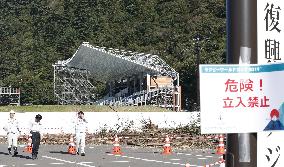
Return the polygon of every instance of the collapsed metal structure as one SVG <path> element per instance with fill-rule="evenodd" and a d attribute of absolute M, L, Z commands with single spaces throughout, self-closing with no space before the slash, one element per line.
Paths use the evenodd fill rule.
<path fill-rule="evenodd" d="M 59 61 L 53 65 L 54 69 L 54 94 L 56 99 L 59 104 L 89 104 L 112 105 L 154 105 L 172 109 L 176 111 L 180 111 L 180 97 L 179 74 L 172 68 L 156 55 L 147 54 L 97 46 L 95 47 L 84 41 L 72 57 L 66 60 Z M 104 98 L 98 100 L 96 93 L 96 89 L 90 81 L 91 80 L 107 84 L 107 93 Z"/>
<path fill-rule="evenodd" d="M 94 102 L 96 98 L 95 99 L 94 90 L 94 86 L 90 82 L 88 78 L 89 78 L 89 73 L 87 70 L 64 66 L 64 65 L 63 65 L 58 64 L 54 65 L 54 93 L 56 97 L 59 104 L 90 104 Z"/>
<path fill-rule="evenodd" d="M 20 90 L 19 88 L 7 87 L 0 87 L 0 104 L 3 105 L 18 105 L 19 107 L 20 103 Z"/>

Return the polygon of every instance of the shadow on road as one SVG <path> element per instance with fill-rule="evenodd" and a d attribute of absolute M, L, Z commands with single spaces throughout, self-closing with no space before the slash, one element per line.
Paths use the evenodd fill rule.
<path fill-rule="evenodd" d="M 58 151 L 50 151 L 49 153 L 62 154 L 70 154 L 68 152 Z"/>
<path fill-rule="evenodd" d="M 18 154 L 19 155 L 12 155 L 12 157 L 16 157 L 28 159 L 31 159 L 31 157 Z M 0 152 L 0 156 L 1 154 L 4 155 L 9 155 L 9 154 L 4 152 Z M 11 155 L 10 154 L 10 156 L 11 156 Z M 1 165 L 0 164 L 0 166 L 1 166 Z"/>
<path fill-rule="evenodd" d="M 0 152 L 0 154 L 5 155 L 10 155 L 8 153 L 4 152 Z"/>
<path fill-rule="evenodd" d="M 18 155 L 12 157 L 17 157 L 27 159 L 33 159 L 29 156 L 26 156 L 18 154 Z"/>

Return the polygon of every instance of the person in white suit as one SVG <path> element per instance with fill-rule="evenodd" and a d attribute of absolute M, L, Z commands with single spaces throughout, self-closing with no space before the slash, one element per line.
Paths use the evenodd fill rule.
<path fill-rule="evenodd" d="M 85 156 L 85 140 L 87 129 L 87 122 L 85 118 L 84 117 L 84 113 L 81 111 L 78 112 L 78 117 L 75 121 L 75 130 L 76 140 L 76 144 L 77 154 L 81 153 L 81 156 Z"/>
<path fill-rule="evenodd" d="M 5 125 L 3 129 L 7 132 L 8 146 L 8 151 L 11 156 L 12 152 L 12 147 L 14 151 L 14 153 L 13 155 L 16 156 L 18 153 L 17 147 L 18 143 L 18 138 L 20 134 L 19 125 L 19 124 L 16 118 L 15 117 L 15 111 L 13 110 L 10 111 L 10 116 L 8 120 L 6 125 Z"/>

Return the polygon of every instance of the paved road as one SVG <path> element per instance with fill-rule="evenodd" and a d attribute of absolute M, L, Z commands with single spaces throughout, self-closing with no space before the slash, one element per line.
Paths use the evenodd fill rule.
<path fill-rule="evenodd" d="M 112 145 L 92 146 L 88 146 L 86 149 L 86 156 L 84 157 L 77 155 L 71 155 L 67 153 L 67 146 L 63 145 L 44 145 L 40 146 L 40 152 L 37 160 L 30 159 L 31 155 L 23 151 L 23 146 L 19 148 L 19 154 L 17 157 L 13 157 L 7 154 L 7 146 L 3 144 L 0 144 L 0 167 L 8 166 L 21 167 L 31 166 L 48 167 L 56 166 L 63 167 L 180 167 L 185 166 L 185 163 L 189 162 L 191 167 L 202 167 L 207 164 L 211 164 L 217 162 L 219 156 L 210 152 L 215 152 L 209 150 L 205 151 L 199 150 L 174 150 L 173 154 L 169 155 L 162 155 L 161 152 L 162 150 L 158 148 L 145 148 L 135 147 L 121 146 L 123 154 L 119 156 L 113 155 L 111 153 L 112 149 Z M 214 165 L 214 167 L 219 167 L 219 165 Z"/>

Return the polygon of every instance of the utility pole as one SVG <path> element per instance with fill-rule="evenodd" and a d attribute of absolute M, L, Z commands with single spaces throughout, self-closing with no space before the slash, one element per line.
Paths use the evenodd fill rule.
<path fill-rule="evenodd" d="M 257 0 L 226 0 L 227 18 L 227 64 L 257 64 Z M 227 134 L 227 152 L 225 157 L 226 161 L 226 167 L 257 167 L 257 133 L 243 133 L 241 134 Z"/>
<path fill-rule="evenodd" d="M 196 35 L 194 39 L 195 41 L 195 45 L 196 61 L 196 70 L 197 68 L 196 74 L 197 90 L 197 101 L 196 105 L 194 109 L 195 111 L 199 111 L 200 109 L 200 87 L 199 82 L 200 84 L 199 79 L 199 72 L 200 56 L 200 48 L 201 50 L 199 42 L 201 41 L 201 34 L 200 36 L 199 31 L 197 35 Z"/>

